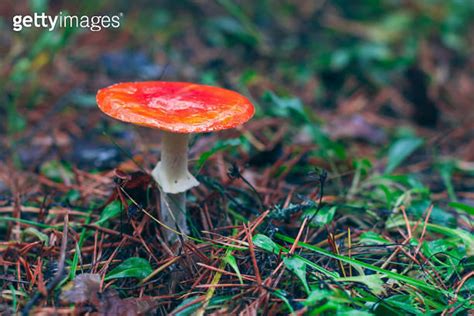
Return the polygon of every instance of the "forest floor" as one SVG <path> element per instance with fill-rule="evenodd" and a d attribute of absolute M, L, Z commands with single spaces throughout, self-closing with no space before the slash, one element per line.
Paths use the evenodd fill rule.
<path fill-rule="evenodd" d="M 130 4 L 123 9 L 127 22 L 119 29 L 88 33 L 71 30 L 12 32 L 6 18 L 0 29 L 0 70 L 2 91 L 0 111 L 0 314 L 79 314 L 93 311 L 104 315 L 167 314 L 260 314 L 335 315 L 466 314 L 473 308 L 474 274 L 474 128 L 474 59 L 473 4 L 461 1 L 431 2 L 417 1 L 398 7 L 387 1 L 371 6 L 319 1 L 258 2 L 241 7 L 229 0 L 214 2 L 189 1 L 185 7 L 169 1 L 146 9 Z M 251 99 L 257 110 L 255 117 L 239 129 L 192 137 L 189 168 L 202 184 L 188 193 L 188 219 L 191 235 L 172 245 L 163 241 L 159 215 L 159 192 L 149 173 L 160 156 L 160 132 L 115 121 L 100 113 L 95 103 L 95 91 L 115 82 L 141 80 L 193 81 L 237 90 Z M 26 1 L 19 4 L 0 3 L 0 16 L 41 8 L 47 1 Z M 114 8 L 109 0 L 101 8 L 69 6 L 68 11 L 89 14 Z M 60 11 L 60 4 L 51 4 L 46 10 Z"/>

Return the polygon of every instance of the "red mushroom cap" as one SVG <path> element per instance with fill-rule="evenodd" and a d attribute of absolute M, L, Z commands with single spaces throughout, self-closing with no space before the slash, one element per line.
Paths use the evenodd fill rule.
<path fill-rule="evenodd" d="M 183 82 L 149 81 L 151 82 L 133 82 L 116 84 L 99 90 L 96 97 L 99 108 L 106 114 L 121 121 L 177 133 L 189 133 L 208 132 L 232 128 L 242 124 L 249 120 L 254 115 L 254 107 L 247 98 L 235 92 L 222 88 Z"/>

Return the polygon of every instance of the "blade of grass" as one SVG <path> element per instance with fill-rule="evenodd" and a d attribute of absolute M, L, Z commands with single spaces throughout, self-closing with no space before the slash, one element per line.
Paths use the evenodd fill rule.
<path fill-rule="evenodd" d="M 277 244 L 271 240 L 268 236 L 260 234 L 256 234 L 253 241 L 255 245 L 262 249 L 273 253 L 278 255 L 280 252 L 285 253 L 289 253 L 289 250 Z M 317 271 L 331 278 L 337 278 L 340 276 L 336 273 L 328 270 L 305 258 L 299 255 L 295 254 L 292 256 L 299 259 Z"/>
<path fill-rule="evenodd" d="M 79 262 L 80 251 L 84 242 L 86 237 L 86 233 L 89 228 L 84 226 L 82 230 L 80 235 L 79 240 L 76 245 L 76 250 L 70 268 L 69 276 L 69 280 L 73 280 L 75 278 L 78 264 Z M 88 216 L 85 221 L 85 225 L 86 225 L 90 224 L 92 217 L 89 215 L 91 215 L 93 211 L 92 209 L 88 212 L 89 216 Z"/>
<path fill-rule="evenodd" d="M 360 266 L 367 269 L 384 274 L 388 277 L 398 281 L 401 281 L 424 290 L 427 291 L 438 292 L 438 293 L 451 296 L 453 294 L 450 292 L 444 291 L 424 282 L 384 269 L 378 267 L 364 262 L 341 255 L 337 255 L 330 252 L 321 248 L 314 246 L 308 244 L 303 242 L 298 243 L 299 246 L 309 250 L 334 259 L 342 261 L 349 264 Z M 291 243 L 293 243 L 294 239 L 290 237 L 277 233 L 275 236 L 281 240 Z"/>
<path fill-rule="evenodd" d="M 438 233 L 447 236 L 456 237 L 462 240 L 466 247 L 466 251 L 468 255 L 474 255 L 474 237 L 468 232 L 458 228 L 456 229 L 430 223 L 426 223 L 426 229 L 432 232 Z M 400 222 L 396 221 L 387 226 L 387 228 L 391 228 L 400 226 L 405 224 L 405 222 Z M 410 225 L 416 225 L 416 222 L 410 221 Z M 417 230 L 421 230 L 424 226 L 422 227 L 418 227 Z"/>
<path fill-rule="evenodd" d="M 210 284 L 211 286 L 206 293 L 204 301 L 202 305 L 196 313 L 197 316 L 201 316 L 205 314 L 206 307 L 208 306 L 210 301 L 214 295 L 214 294 L 216 290 L 216 286 L 219 282 L 222 276 L 222 272 L 216 272 Z M 220 264 L 219 269 L 223 270 L 227 264 L 225 260 L 222 260 Z M 228 249 L 226 252 L 226 256 L 232 252 L 233 251 Z"/>
<path fill-rule="evenodd" d="M 56 228 L 60 228 L 64 225 L 63 224 L 49 225 L 40 223 L 33 221 L 17 218 L 10 217 L 6 216 L 2 216 L 1 218 L 0 216 L 0 221 L 9 222 L 15 222 L 29 225 L 47 229 Z"/>

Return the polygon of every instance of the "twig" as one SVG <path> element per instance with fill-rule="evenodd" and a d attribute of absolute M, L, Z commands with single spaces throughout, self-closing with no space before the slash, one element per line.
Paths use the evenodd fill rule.
<path fill-rule="evenodd" d="M 401 211 L 403 215 L 404 220 L 405 220 L 407 232 L 408 234 L 408 239 L 412 239 L 412 231 L 411 226 L 409 221 L 405 210 L 405 206 L 403 204 L 400 208 Z"/>
<path fill-rule="evenodd" d="M 247 239 L 248 239 L 250 255 L 252 260 L 252 263 L 254 267 L 256 279 L 259 286 L 263 285 L 262 284 L 262 281 L 260 273 L 257 262 L 256 260 L 254 247 L 252 239 L 252 233 L 249 227 L 244 224 L 243 226 L 245 231 L 247 232 Z"/>
<path fill-rule="evenodd" d="M 201 263 L 197 263 L 198 266 L 201 266 L 207 269 L 222 273 L 223 274 L 229 275 L 232 276 L 237 277 L 239 276 L 235 273 L 227 271 L 223 269 L 218 268 L 208 265 Z M 242 279 L 243 279 L 254 282 L 256 281 L 256 278 L 249 275 L 247 275 L 241 274 Z M 199 287 L 198 285 L 197 287 Z"/>
<path fill-rule="evenodd" d="M 300 228 L 294 243 L 293 244 L 290 250 L 289 249 L 289 254 L 293 254 L 297 246 L 302 234 L 308 220 L 308 217 L 305 217 L 303 222 L 301 228 Z"/>
<path fill-rule="evenodd" d="M 430 206 L 427 211 L 427 214 L 425 218 L 424 224 L 421 235 L 419 239 L 419 244 L 416 249 L 414 255 L 416 257 L 420 250 L 423 243 L 423 240 L 425 236 L 427 225 L 428 227 L 428 222 L 431 215 L 432 209 L 433 209 L 433 205 L 430 205 Z"/>

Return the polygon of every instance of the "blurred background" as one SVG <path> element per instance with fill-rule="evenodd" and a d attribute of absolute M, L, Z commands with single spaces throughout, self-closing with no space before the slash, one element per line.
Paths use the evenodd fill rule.
<path fill-rule="evenodd" d="M 100 1 L 81 1 L 77 3 L 66 1 L 32 0 L 28 1 L 3 1 L 0 5 L 0 40 L 1 132 L 3 143 L 0 159 L 4 161 L 12 154 L 16 164 L 33 166 L 41 160 L 48 149 L 40 144 L 32 151 L 32 142 L 49 142 L 46 138 L 56 134 L 55 144 L 59 147 L 70 143 L 71 138 L 87 141 L 99 124 L 111 124 L 96 110 L 95 95 L 97 89 L 118 81 L 151 80 L 173 80 L 192 81 L 234 89 L 249 96 L 257 106 L 257 117 L 279 117 L 294 123 L 326 124 L 320 135 L 334 140 L 352 138 L 381 145 L 387 141 L 386 128 L 395 133 L 408 133 L 403 127 L 441 132 L 440 137 L 457 136 L 454 142 L 441 142 L 442 147 L 469 160 L 474 158 L 472 135 L 474 71 L 473 65 L 473 31 L 474 2 L 469 0 L 452 0 L 276 1 L 236 1 L 228 0 L 206 1 Z M 53 31 L 33 27 L 16 33 L 12 29 L 12 16 L 31 14 L 44 11 L 50 15 L 121 15 L 121 27 L 92 32 L 87 29 L 57 28 Z M 330 146 L 329 151 L 336 155 L 339 149 Z"/>

